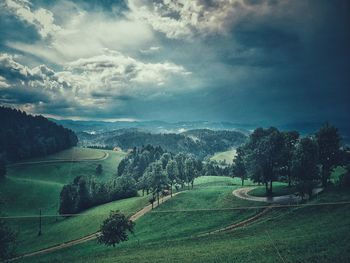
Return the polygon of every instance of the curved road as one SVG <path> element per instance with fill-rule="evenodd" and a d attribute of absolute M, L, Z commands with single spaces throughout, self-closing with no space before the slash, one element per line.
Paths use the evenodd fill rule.
<path fill-rule="evenodd" d="M 16 163 L 8 165 L 8 167 L 12 167 L 16 166 L 32 164 L 47 164 L 56 163 L 75 162 L 82 162 L 97 161 L 101 161 L 106 159 L 109 157 L 109 153 L 107 152 L 103 152 L 104 154 L 104 156 L 99 158 L 91 159 L 57 159 L 38 161 L 33 161 Z"/>
<path fill-rule="evenodd" d="M 274 204 L 286 204 L 297 203 L 301 201 L 303 201 L 302 200 L 301 196 L 295 194 L 285 195 L 273 197 L 260 197 L 249 195 L 249 192 L 258 187 L 246 187 L 238 189 L 237 189 L 232 192 L 234 196 L 238 197 L 239 198 L 252 201 L 263 202 Z M 312 194 L 315 195 L 323 191 L 323 188 L 314 188 Z"/>
<path fill-rule="evenodd" d="M 52 252 L 75 245 L 83 243 L 92 240 L 96 239 L 99 235 L 100 233 L 99 231 L 97 232 L 89 235 L 75 240 L 73 240 L 56 245 L 48 248 L 33 252 L 25 254 L 9 260 L 9 261 L 13 261 L 28 257 L 47 253 Z M 130 219 L 131 221 L 135 221 L 141 217 L 148 212 L 152 210 L 152 206 L 151 204 L 146 206 L 131 216 Z M 161 204 L 171 198 L 171 196 L 169 195 L 160 199 L 160 204 Z M 183 192 L 178 192 L 173 194 L 173 196 L 175 196 Z M 155 209 L 158 205 L 155 202 L 153 206 Z"/>

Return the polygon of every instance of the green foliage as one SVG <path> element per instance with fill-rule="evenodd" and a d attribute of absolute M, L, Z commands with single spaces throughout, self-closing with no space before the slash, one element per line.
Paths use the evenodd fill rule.
<path fill-rule="evenodd" d="M 247 159 L 252 179 L 256 182 L 263 182 L 266 186 L 266 190 L 268 195 L 272 195 L 272 182 L 278 180 L 278 178 L 281 173 L 281 171 L 285 165 L 283 157 L 283 153 L 285 144 L 283 134 L 273 127 L 267 129 L 259 128 L 254 131 L 251 135 L 248 142 L 244 147 L 244 151 L 245 151 L 247 155 Z"/>
<path fill-rule="evenodd" d="M 89 179 L 79 176 L 74 179 L 74 181 L 70 184 L 63 186 L 60 195 L 60 203 L 59 214 L 72 214 L 77 213 L 91 207 L 113 201 L 125 198 L 136 196 L 137 192 L 136 183 L 134 179 L 128 176 L 122 176 L 109 182 L 99 182 L 94 179 Z"/>
<path fill-rule="evenodd" d="M 78 140 L 74 132 L 46 119 L 42 116 L 36 116 L 28 115 L 24 112 L 6 107 L 0 107 L 0 120 L 1 124 L 0 135 L 0 154 L 6 161 L 13 162 L 24 159 L 48 155 L 76 145 Z"/>
<path fill-rule="evenodd" d="M 291 171 L 294 178 L 296 182 L 297 188 L 303 198 L 304 194 L 312 195 L 312 190 L 316 185 L 319 178 L 318 157 L 318 147 L 317 143 L 313 140 L 309 138 L 302 138 L 297 145 L 293 155 L 292 162 L 292 167 Z"/>
<path fill-rule="evenodd" d="M 244 161 L 245 156 L 243 148 L 239 147 L 236 152 L 237 153 L 233 163 L 233 168 L 232 166 L 233 171 L 233 175 L 237 177 L 241 178 L 242 182 L 242 187 L 244 184 L 244 180 L 246 179 L 247 171 L 246 167 L 245 160 Z"/>
<path fill-rule="evenodd" d="M 328 123 L 326 123 L 316 134 L 316 136 L 319 148 L 319 160 L 322 167 L 322 182 L 323 186 L 327 186 L 329 181 L 332 169 L 339 165 L 341 156 L 340 147 L 340 143 L 341 139 L 339 134 L 338 129 Z"/>
<path fill-rule="evenodd" d="M 118 211 L 112 211 L 111 210 L 110 215 L 107 219 L 105 219 L 101 226 L 100 232 L 101 232 L 100 236 L 98 238 L 98 242 L 106 245 L 115 247 L 115 245 L 121 242 L 129 240 L 128 239 L 128 235 L 127 231 L 133 233 L 134 223 L 126 218 L 125 215 L 122 214 Z"/>
<path fill-rule="evenodd" d="M 128 130 L 122 130 L 112 131 L 94 135 L 83 133 L 78 133 L 80 142 L 86 145 L 106 145 L 110 147 L 117 145 L 125 150 L 135 148 L 133 147 L 141 148 L 145 145 L 150 145 L 159 146 L 166 151 L 176 154 L 182 152 L 188 154 L 192 154 L 201 159 L 207 156 L 210 156 L 217 152 L 225 151 L 230 148 L 239 146 L 246 141 L 246 135 L 240 132 L 234 131 L 217 131 L 206 129 L 201 129 L 191 130 L 178 134 L 171 133 L 159 134 L 151 133 L 134 129 L 130 129 Z"/>

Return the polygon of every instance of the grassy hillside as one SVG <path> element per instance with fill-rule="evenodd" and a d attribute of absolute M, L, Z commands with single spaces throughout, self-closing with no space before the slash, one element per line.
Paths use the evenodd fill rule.
<path fill-rule="evenodd" d="M 3 202 L 2 209 L 6 216 L 37 216 L 41 208 L 43 215 L 56 215 L 58 210 L 59 202 L 59 195 L 63 185 L 73 180 L 76 176 L 81 175 L 90 176 L 95 175 L 95 170 L 98 163 L 102 164 L 103 168 L 103 173 L 97 177 L 100 180 L 107 180 L 115 175 L 117 166 L 120 160 L 124 157 L 125 153 L 119 152 L 94 150 L 93 149 L 73 148 L 40 160 L 44 161 L 58 159 L 64 159 L 74 157 L 75 160 L 97 159 L 103 157 L 108 152 L 108 158 L 100 161 L 78 162 L 67 162 L 28 164 L 10 166 L 8 169 L 7 177 L 0 182 L 0 195 Z M 117 209 L 121 209 L 128 213 L 131 213 L 143 207 L 146 202 L 145 198 L 136 198 L 134 199 L 122 200 L 93 209 L 86 211 L 85 213 L 100 214 L 97 216 L 91 216 L 83 217 L 83 225 L 81 219 L 76 218 L 66 219 L 51 217 L 43 219 L 43 236 L 37 239 L 38 227 L 38 219 L 34 218 L 18 219 L 20 220 L 9 219 L 8 221 L 13 228 L 19 232 L 18 241 L 19 253 L 34 250 L 80 237 L 97 230 L 101 221 L 109 212 L 110 208 Z"/>
<path fill-rule="evenodd" d="M 225 161 L 228 164 L 232 164 L 234 158 L 236 154 L 236 150 L 235 149 L 231 149 L 233 150 L 230 150 L 222 152 L 218 152 L 213 155 L 210 159 L 211 160 L 219 162 Z"/>
<path fill-rule="evenodd" d="M 186 218 L 182 212 L 174 213 L 172 218 L 164 218 L 163 214 L 153 213 L 141 218 L 136 229 L 136 237 L 132 237 L 129 241 L 115 248 L 108 248 L 98 245 L 93 241 L 50 254 L 26 259 L 22 262 L 114 262 L 247 262 L 350 262 L 350 237 L 348 233 L 350 226 L 350 205 L 325 205 L 321 206 L 275 209 L 254 223 L 230 232 L 216 234 L 204 237 L 191 237 L 191 233 L 185 234 L 184 228 L 188 223 L 184 221 L 197 217 L 196 213 L 187 213 Z M 350 201 L 350 193 L 335 188 L 320 195 L 319 199 L 311 202 L 316 203 Z M 171 200 L 175 202 L 166 204 L 159 210 L 181 207 L 181 197 L 188 201 L 185 193 Z M 141 225 L 152 228 L 155 223 L 153 231 L 147 230 L 147 236 L 153 236 L 149 239 L 144 239 L 146 235 L 145 230 L 141 230 Z M 202 226 L 202 221 L 206 222 L 206 217 L 198 217 L 196 223 Z M 190 207 L 202 207 L 201 201 L 200 204 L 190 204 Z M 182 235 L 173 234 L 179 230 L 182 231 Z M 134 241 L 138 236 L 139 242 Z M 199 196 L 204 194 L 198 191 Z"/>
<path fill-rule="evenodd" d="M 297 192 L 296 187 L 294 186 L 288 187 L 288 185 L 287 183 L 279 182 L 274 182 L 273 185 L 273 189 L 272 196 L 278 196 L 292 194 Z M 265 186 L 260 186 L 250 191 L 249 194 L 255 196 L 262 197 L 266 197 L 267 195 Z"/>

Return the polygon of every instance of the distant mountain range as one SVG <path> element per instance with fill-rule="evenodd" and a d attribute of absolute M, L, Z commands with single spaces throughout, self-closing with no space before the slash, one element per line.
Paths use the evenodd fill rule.
<path fill-rule="evenodd" d="M 113 122 L 97 121 L 84 121 L 66 120 L 62 120 L 50 119 L 63 126 L 71 129 L 77 132 L 85 132 L 93 134 L 100 133 L 113 130 L 129 128 L 135 128 L 153 133 L 181 133 L 185 131 L 196 129 L 226 130 L 235 130 L 240 131 L 244 133 L 250 133 L 248 132 L 256 127 L 253 125 L 242 124 L 238 124 L 227 122 L 212 122 L 204 121 L 182 122 L 177 122 L 173 123 L 162 121 L 117 121 Z"/>
<path fill-rule="evenodd" d="M 238 131 L 246 135 L 250 134 L 251 131 L 258 127 L 268 127 L 267 125 L 243 123 L 223 122 L 195 121 L 177 122 L 153 121 L 117 121 L 113 122 L 99 121 L 60 120 L 52 119 L 51 120 L 78 133 L 82 132 L 94 135 L 122 129 L 136 129 L 140 131 L 156 134 L 162 133 L 163 134 L 172 133 L 179 134 L 190 130 L 203 129 L 208 129 L 216 131 L 221 130 Z M 288 123 L 280 125 L 270 125 L 285 131 L 288 130 L 296 130 L 303 135 L 311 134 L 317 131 L 324 123 L 318 122 L 297 122 L 293 123 Z M 345 143 L 350 144 L 350 122 L 348 123 L 336 124 L 336 127 L 339 128 L 340 132 L 343 137 Z"/>

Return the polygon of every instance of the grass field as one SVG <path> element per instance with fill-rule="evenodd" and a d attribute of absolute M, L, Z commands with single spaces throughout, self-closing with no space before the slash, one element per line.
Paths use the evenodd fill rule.
<path fill-rule="evenodd" d="M 59 202 L 59 195 L 63 185 L 70 182 L 78 175 L 91 176 L 95 175 L 95 170 L 98 163 L 102 164 L 103 168 L 103 173 L 97 177 L 100 180 L 106 180 L 115 176 L 118 163 L 125 155 L 125 153 L 108 151 L 109 155 L 107 159 L 99 161 L 31 164 L 27 164 L 9 167 L 6 178 L 1 181 L 0 186 L 1 198 L 3 202 L 2 209 L 6 216 L 25 216 L 29 215 L 37 216 L 41 208 L 43 215 L 56 215 L 58 210 Z M 131 213 L 143 207 L 147 201 L 145 198 L 136 198 L 135 200 L 131 199 L 119 201 L 86 211 L 89 216 L 84 217 L 84 224 L 76 218 L 65 219 L 53 217 L 43 219 L 43 235 L 37 239 L 38 227 L 38 218 L 31 218 L 16 220 L 12 219 L 8 220 L 11 226 L 19 233 L 18 238 L 18 253 L 22 253 L 35 250 L 83 236 L 89 233 L 95 232 L 98 228 L 102 219 L 108 215 L 110 208 L 121 209 L 127 213 Z M 105 156 L 105 151 L 82 148 L 72 148 L 72 149 L 41 159 L 44 161 L 55 158 L 65 158 L 72 155 L 77 160 L 93 159 Z M 91 213 L 104 215 L 91 216 Z"/>
<path fill-rule="evenodd" d="M 224 161 L 228 164 L 232 164 L 234 158 L 236 154 L 236 150 L 234 149 L 226 151 L 216 153 L 209 159 L 211 160 L 219 162 Z"/>
<path fill-rule="evenodd" d="M 291 208 L 276 208 L 253 224 L 225 233 L 219 233 L 204 237 L 191 236 L 192 232 L 186 234 L 185 225 L 192 224 L 185 221 L 195 217 L 198 226 L 207 221 L 206 217 L 200 216 L 195 213 L 187 213 L 186 217 L 183 212 L 174 213 L 172 217 L 164 218 L 164 214 L 158 213 L 149 214 L 137 221 L 136 230 L 136 237 L 131 236 L 130 240 L 114 248 L 108 248 L 97 244 L 93 241 L 49 254 L 26 259 L 22 262 L 156 262 L 350 262 L 350 237 L 348 233 L 350 226 L 350 204 Z M 350 201 L 350 193 L 337 189 L 332 189 L 320 195 L 318 199 L 311 202 L 315 203 Z M 183 193 L 164 205 L 160 210 L 182 208 L 180 196 L 185 202 L 189 200 L 190 196 Z M 204 194 L 199 203 L 188 204 L 192 207 L 203 207 L 203 199 L 213 200 L 211 195 Z M 180 236 L 176 234 L 178 229 L 184 233 Z M 151 227 L 152 231 L 140 229 Z M 201 190 L 197 194 L 202 195 Z M 195 195 L 196 191 L 190 193 Z"/>
<path fill-rule="evenodd" d="M 244 209 L 244 207 L 258 207 L 266 204 L 238 199 L 232 195 L 232 191 L 240 187 L 241 179 L 216 176 L 203 176 L 196 179 L 192 191 L 185 188 L 183 192 L 164 203 L 159 207 L 137 220 L 134 234 L 130 236 L 129 240 L 113 248 L 97 244 L 96 240 L 77 245 L 51 253 L 20 260 L 24 262 L 179 262 L 350 262 L 350 257 L 346 251 L 350 249 L 350 238 L 348 234 L 350 227 L 350 205 L 341 205 L 294 208 L 276 208 L 252 224 L 227 233 L 219 233 L 200 238 L 200 234 L 223 228 L 251 217 L 258 213 L 263 208 Z M 69 182 L 77 175 L 93 175 L 97 164 L 102 163 L 104 171 L 99 180 L 107 180 L 114 176 L 118 163 L 125 154 L 109 152 L 109 157 L 101 161 L 10 166 L 7 178 L 0 183 L 0 191 L 5 202 L 5 213 L 10 216 L 38 214 L 39 207 L 43 210 L 43 214 L 55 215 L 58 207 L 58 195 L 64 183 Z M 42 236 L 38 237 L 38 218 L 7 219 L 12 228 L 18 231 L 18 254 L 34 251 L 79 238 L 97 231 L 103 219 L 107 217 L 110 210 L 120 210 L 127 215 L 131 215 L 148 204 L 148 196 L 141 196 L 113 202 L 84 211 L 82 215 L 65 219 L 54 216 L 43 219 Z M 317 197 L 316 203 L 350 200 L 350 193 L 334 187 Z M 273 192 L 277 194 L 286 194 L 286 184 L 275 182 Z M 266 190 L 262 187 L 254 190 L 256 195 Z M 244 185 L 254 186 L 248 179 Z M 88 153 L 82 153 L 83 158 L 89 158 Z M 90 152 L 92 157 L 101 154 Z"/>
<path fill-rule="evenodd" d="M 287 195 L 292 194 L 296 192 L 296 190 L 295 186 L 288 187 L 288 184 L 279 182 L 274 182 L 273 185 L 273 189 L 272 196 L 276 196 Z M 249 194 L 255 196 L 262 197 L 266 197 L 266 191 L 265 186 L 260 186 L 250 191 Z"/>

